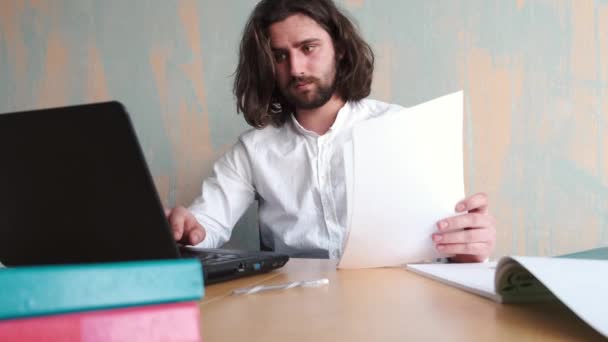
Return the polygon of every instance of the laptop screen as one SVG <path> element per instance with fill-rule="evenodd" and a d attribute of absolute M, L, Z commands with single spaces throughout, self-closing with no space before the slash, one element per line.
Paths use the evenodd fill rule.
<path fill-rule="evenodd" d="M 128 115 L 120 103 L 111 102 L 96 104 L 41 110 L 0 115 L 0 260 L 4 265 L 20 265 L 114 261 L 171 258 L 178 256 L 159 198 Z"/>

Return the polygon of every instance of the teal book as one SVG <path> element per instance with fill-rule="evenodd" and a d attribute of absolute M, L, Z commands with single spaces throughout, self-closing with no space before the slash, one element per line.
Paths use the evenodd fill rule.
<path fill-rule="evenodd" d="M 173 259 L 168 260 L 135 261 L 106 263 L 62 265 L 32 266 L 9 268 L 0 268 L 0 319 L 4 319 L 66 313 L 154 304 L 199 300 L 204 294 L 202 265 L 195 259 Z"/>

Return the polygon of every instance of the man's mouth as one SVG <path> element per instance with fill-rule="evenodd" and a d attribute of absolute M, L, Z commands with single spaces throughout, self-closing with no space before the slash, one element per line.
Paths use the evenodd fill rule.
<path fill-rule="evenodd" d="M 313 83 L 311 82 L 296 82 L 298 83 L 294 83 L 293 87 L 298 90 L 303 89 Z"/>
<path fill-rule="evenodd" d="M 315 82 L 315 79 L 312 77 L 298 77 L 293 79 L 292 80 L 290 86 L 292 88 L 297 90 L 301 90 L 307 88 L 307 87 Z"/>

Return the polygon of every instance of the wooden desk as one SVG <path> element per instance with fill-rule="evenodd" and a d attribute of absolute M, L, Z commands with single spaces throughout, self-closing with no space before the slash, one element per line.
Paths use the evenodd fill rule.
<path fill-rule="evenodd" d="M 204 342 L 219 341 L 434 341 L 591 341 L 606 340 L 560 304 L 540 305 L 503 305 L 422 277 L 399 268 L 356 270 L 336 270 L 333 262 L 325 260 L 291 259 L 283 269 L 263 275 L 207 287 L 205 297 L 201 304 L 202 333 Z M 329 285 L 319 288 L 298 288 L 236 296 L 230 295 L 233 289 L 261 284 L 267 285 L 308 279 L 329 278 Z"/>

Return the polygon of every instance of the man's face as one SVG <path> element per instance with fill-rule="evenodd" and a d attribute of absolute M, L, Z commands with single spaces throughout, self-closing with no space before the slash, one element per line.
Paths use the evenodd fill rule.
<path fill-rule="evenodd" d="M 302 14 L 295 14 L 282 21 L 272 24 L 269 28 L 271 47 L 274 53 L 278 88 L 287 101 L 299 109 L 313 109 L 323 106 L 331 97 L 335 91 L 335 77 L 336 71 L 335 52 L 332 40 L 329 34 L 311 18 Z"/>

